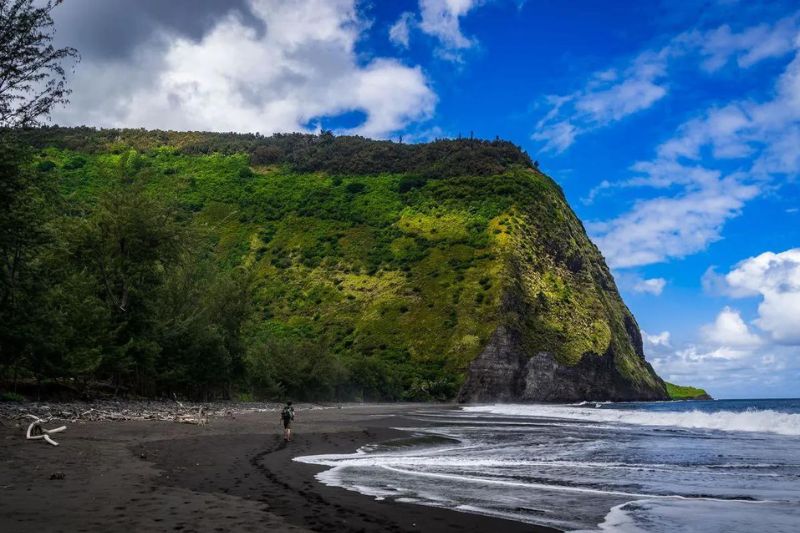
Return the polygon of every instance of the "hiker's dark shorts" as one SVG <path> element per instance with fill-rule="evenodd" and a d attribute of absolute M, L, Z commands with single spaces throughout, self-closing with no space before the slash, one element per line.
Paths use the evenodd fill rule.
<path fill-rule="evenodd" d="M 291 419 L 283 419 L 283 424 L 285 429 L 290 429 L 291 427 Z"/>

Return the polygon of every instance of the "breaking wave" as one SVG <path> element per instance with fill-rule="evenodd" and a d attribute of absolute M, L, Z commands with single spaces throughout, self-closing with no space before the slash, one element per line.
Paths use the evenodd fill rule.
<path fill-rule="evenodd" d="M 540 417 L 565 419 L 604 423 L 616 423 L 640 425 L 715 430 L 737 432 L 760 432 L 794 436 L 800 436 L 800 414 L 795 414 L 772 410 L 718 411 L 705 411 L 693 410 L 681 412 L 662 412 L 605 408 L 589 408 L 569 406 L 499 404 L 487 406 L 469 406 L 461 408 L 467 412 L 475 412 L 509 416 Z"/>

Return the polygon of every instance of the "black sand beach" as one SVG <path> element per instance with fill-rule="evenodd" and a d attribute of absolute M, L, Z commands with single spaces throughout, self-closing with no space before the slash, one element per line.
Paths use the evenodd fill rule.
<path fill-rule="evenodd" d="M 239 414 L 234 418 L 212 418 L 206 427 L 171 422 L 137 421 L 66 423 L 68 430 L 58 435 L 59 447 L 24 439 L 25 422 L 5 419 L 0 427 L 0 531 L 337 531 L 505 531 L 555 531 L 522 523 L 430 507 L 375 499 L 339 488 L 326 487 L 313 478 L 321 467 L 291 461 L 295 456 L 328 453 L 349 453 L 366 444 L 385 441 L 405 435 L 391 427 L 408 425 L 407 415 L 420 406 L 396 405 L 367 405 L 328 409 L 298 410 L 295 440 L 286 446 L 281 439 L 277 412 Z"/>

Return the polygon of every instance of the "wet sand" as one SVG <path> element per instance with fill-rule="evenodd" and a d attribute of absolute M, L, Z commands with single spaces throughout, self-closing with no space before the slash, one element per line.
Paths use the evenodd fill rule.
<path fill-rule="evenodd" d="M 61 446 L 24 440 L 25 421 L 2 420 L 0 427 L 0 531 L 279 531 L 482 532 L 555 531 L 512 521 L 387 500 L 380 501 L 351 491 L 322 485 L 313 476 L 324 468 L 292 461 L 295 456 L 331 453 L 351 453 L 364 444 L 381 442 L 406 435 L 391 427 L 423 424 L 406 417 L 421 405 L 368 405 L 326 409 L 298 409 L 294 441 L 284 444 L 277 412 L 239 414 L 235 417 L 212 418 L 206 427 L 169 422 L 135 421 L 66 423 L 68 430 L 55 436 Z M 63 473 L 63 479 L 50 479 L 53 474 Z"/>

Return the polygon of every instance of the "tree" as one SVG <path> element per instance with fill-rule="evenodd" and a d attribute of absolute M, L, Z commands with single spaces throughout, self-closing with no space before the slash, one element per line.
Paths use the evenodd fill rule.
<path fill-rule="evenodd" d="M 159 344 L 162 350 L 157 371 L 160 392 L 182 392 L 191 397 L 207 399 L 220 393 L 227 398 L 231 397 L 233 382 L 242 377 L 245 349 L 242 329 L 251 314 L 250 273 L 241 267 L 226 271 L 219 268 L 213 257 L 204 255 L 202 246 L 197 250 L 190 250 L 167 272 L 165 282 L 154 295 L 158 303 L 155 318 L 159 331 Z"/>
<path fill-rule="evenodd" d="M 66 103 L 70 91 L 66 85 L 66 73 L 62 63 L 66 59 L 80 60 L 78 52 L 72 47 L 56 48 L 52 45 L 54 28 L 51 12 L 62 0 L 49 0 L 40 7 L 36 7 L 33 0 L 0 0 L 0 127 L 26 127 L 41 124 L 40 118 L 48 115 L 55 105 Z"/>
<path fill-rule="evenodd" d="M 55 192 L 50 183 L 27 165 L 29 153 L 5 137 L 0 135 L 0 230 L 0 375 L 5 368 L 12 367 L 24 356 L 31 351 L 31 342 L 36 336 L 36 326 L 41 311 L 40 298 L 45 289 L 42 279 L 42 266 L 37 256 L 53 241 L 47 223 L 52 214 L 51 207 L 54 203 Z"/>
<path fill-rule="evenodd" d="M 160 349 L 154 317 L 158 303 L 154 296 L 159 287 L 163 284 L 166 270 L 179 261 L 184 247 L 184 232 L 178 223 L 174 209 L 146 193 L 142 182 L 127 172 L 127 156 L 120 161 L 120 174 L 110 190 L 101 196 L 92 214 L 83 221 L 83 228 L 75 255 L 99 282 L 103 297 L 112 313 L 111 320 L 115 338 L 113 342 L 116 348 L 107 353 L 103 368 L 119 385 L 132 374 L 137 388 L 145 385 L 151 380 Z"/>

